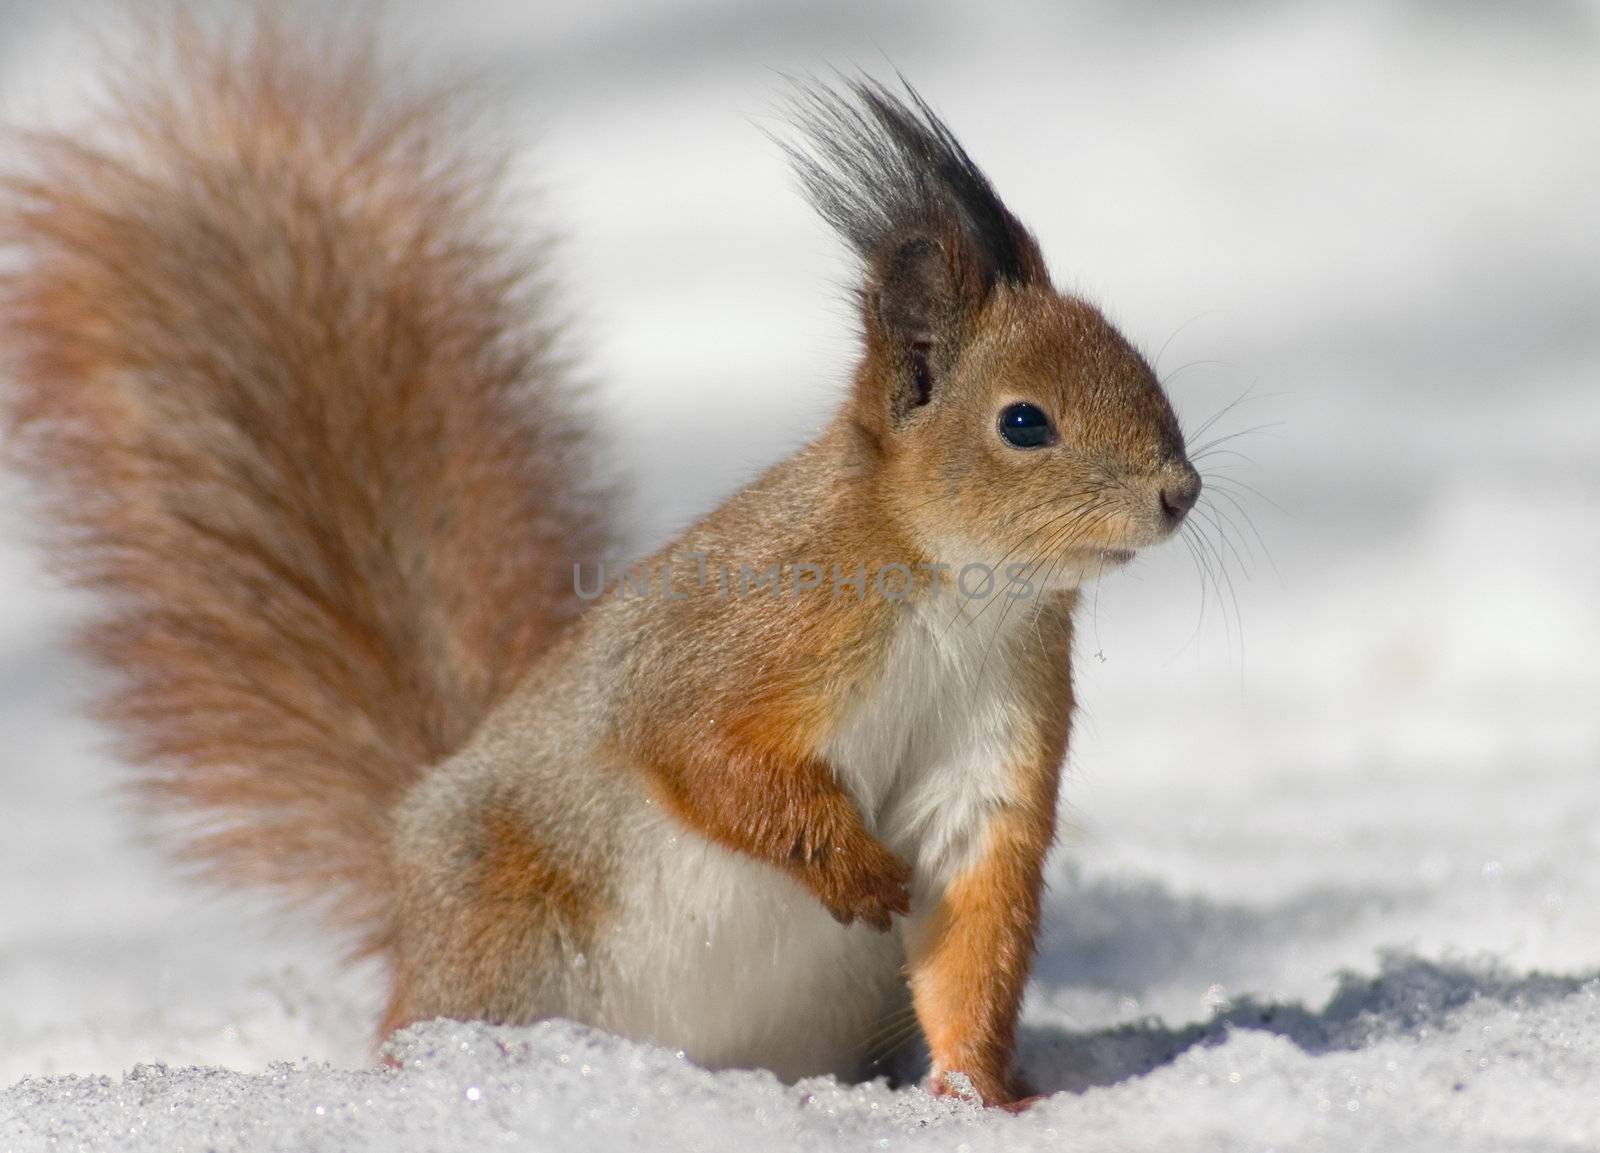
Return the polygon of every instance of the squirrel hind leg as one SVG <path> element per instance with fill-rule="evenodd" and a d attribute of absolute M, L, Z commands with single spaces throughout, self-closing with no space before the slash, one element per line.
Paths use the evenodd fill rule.
<path fill-rule="evenodd" d="M 483 803 L 453 815 L 448 827 L 418 842 L 435 851 L 400 860 L 402 898 L 390 1000 L 381 1025 L 380 1040 L 415 1021 L 444 1017 L 519 1025 L 558 1015 L 582 1017 L 589 955 L 602 934 L 612 906 L 603 869 L 584 855 L 539 836 L 514 803 Z M 451 847 L 444 854 L 436 851 L 441 843 Z"/>

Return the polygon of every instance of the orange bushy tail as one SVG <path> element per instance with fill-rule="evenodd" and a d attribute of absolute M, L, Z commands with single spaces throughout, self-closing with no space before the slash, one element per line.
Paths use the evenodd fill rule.
<path fill-rule="evenodd" d="M 496 170 L 461 152 L 455 123 L 436 97 L 395 95 L 351 36 L 298 36 L 263 19 L 243 43 L 231 43 L 178 18 L 161 31 L 159 77 L 146 53 L 90 132 L 25 136 L 0 204 L 0 339 L 11 453 L 37 485 L 50 516 L 53 556 L 72 580 L 102 595 L 85 647 L 120 676 L 108 708 L 150 799 L 196 817 L 192 846 L 226 878 L 283 885 L 382 949 L 392 929 L 387 826 L 393 801 L 428 766 L 453 751 L 574 614 L 571 568 L 603 545 L 602 502 L 583 481 L 586 447 L 540 303 L 539 251 L 508 247 L 496 210 Z"/>

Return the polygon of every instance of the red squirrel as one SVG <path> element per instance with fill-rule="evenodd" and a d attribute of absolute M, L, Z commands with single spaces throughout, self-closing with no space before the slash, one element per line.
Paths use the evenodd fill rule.
<path fill-rule="evenodd" d="M 886 1028 L 913 1010 L 931 1058 L 930 1089 L 1010 1105 L 1026 1093 L 1014 1064 L 1016 1023 L 1034 949 L 1072 709 L 1072 620 L 1081 584 L 1172 535 L 1200 493 L 1177 419 L 1150 365 L 1095 307 L 1054 287 L 1038 245 L 932 109 L 910 89 L 861 80 L 800 87 L 790 151 L 805 191 L 857 260 L 860 345 L 848 397 L 825 430 L 595 597 L 581 592 L 614 538 L 582 401 L 557 353 L 540 248 L 507 242 L 496 179 L 435 93 L 408 94 L 368 53 L 266 21 L 241 40 L 212 36 L 180 20 L 160 34 L 167 67 L 132 67 L 92 132 L 27 138 L 0 201 L 0 332 L 11 449 L 44 499 L 55 561 L 101 598 L 84 643 L 117 677 L 105 709 L 151 803 L 194 818 L 188 848 L 226 880 L 271 885 L 357 938 L 392 974 L 383 1033 L 436 1016 L 522 1024 L 557 1015 L 677 1049 L 710 1067 L 761 1066 L 784 1076 L 862 1076 Z"/>

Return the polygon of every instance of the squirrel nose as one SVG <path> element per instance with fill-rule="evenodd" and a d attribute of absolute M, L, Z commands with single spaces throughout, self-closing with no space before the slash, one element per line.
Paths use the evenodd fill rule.
<path fill-rule="evenodd" d="M 1160 492 L 1160 502 L 1163 513 L 1171 526 L 1175 528 L 1182 521 L 1198 500 L 1202 485 L 1199 475 L 1190 467 L 1182 480 L 1164 485 Z"/>

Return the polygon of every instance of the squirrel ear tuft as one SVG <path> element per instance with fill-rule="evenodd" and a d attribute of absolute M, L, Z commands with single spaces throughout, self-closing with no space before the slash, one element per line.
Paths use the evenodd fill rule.
<path fill-rule="evenodd" d="M 792 118 L 801 135 L 798 141 L 780 139 L 813 206 L 847 242 L 863 266 L 862 296 L 870 351 L 880 354 L 897 377 L 890 391 L 891 417 L 898 420 L 934 395 L 940 373 L 954 361 L 974 319 L 996 284 L 1048 284 L 1048 275 L 1036 241 L 1006 207 L 950 130 L 902 77 L 903 96 L 870 79 L 852 79 L 835 89 L 813 82 L 796 82 L 791 103 Z"/>

